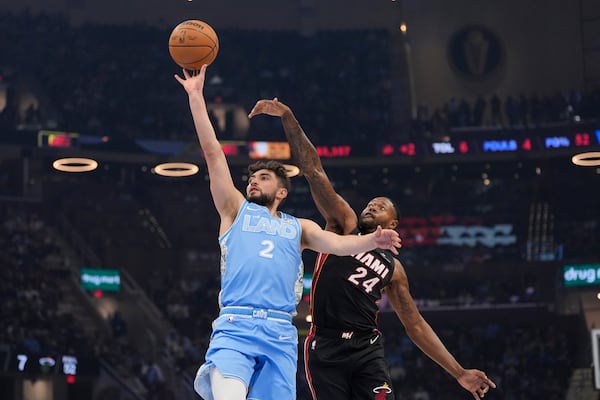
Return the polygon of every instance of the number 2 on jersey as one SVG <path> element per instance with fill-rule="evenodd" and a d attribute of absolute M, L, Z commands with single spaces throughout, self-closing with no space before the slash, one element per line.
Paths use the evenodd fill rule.
<path fill-rule="evenodd" d="M 269 240 L 262 240 L 261 245 L 265 246 L 259 253 L 260 256 L 266 258 L 273 258 L 273 256 L 272 252 L 275 246 L 273 241 Z"/>
<path fill-rule="evenodd" d="M 381 279 L 377 277 L 368 279 L 364 279 L 367 275 L 367 269 L 363 267 L 356 268 L 356 272 L 348 277 L 348 280 L 357 286 L 362 286 L 366 293 L 371 293 L 374 287 Z"/>

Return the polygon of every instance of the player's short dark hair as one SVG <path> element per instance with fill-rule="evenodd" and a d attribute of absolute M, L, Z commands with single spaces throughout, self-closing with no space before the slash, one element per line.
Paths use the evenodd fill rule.
<path fill-rule="evenodd" d="M 392 205 L 395 211 L 396 217 L 395 219 L 400 220 L 401 216 L 401 214 L 397 204 L 394 200 L 388 197 L 388 198 Z"/>
<path fill-rule="evenodd" d="M 289 192 L 291 188 L 291 181 L 287 174 L 285 167 L 282 163 L 274 160 L 264 161 L 261 160 L 251 164 L 248 167 L 248 171 L 250 175 L 251 175 L 257 171 L 263 169 L 269 170 L 274 172 L 281 186 Z"/>
<path fill-rule="evenodd" d="M 395 213 L 395 219 L 399 220 L 401 216 L 400 211 L 397 204 L 392 198 L 385 196 L 378 196 L 386 199 L 391 203 Z"/>

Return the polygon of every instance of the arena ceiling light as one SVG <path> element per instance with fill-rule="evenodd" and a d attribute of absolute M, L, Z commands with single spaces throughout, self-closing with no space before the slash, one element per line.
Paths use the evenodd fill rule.
<path fill-rule="evenodd" d="M 299 167 L 296 166 L 291 164 L 283 164 L 283 165 L 285 168 L 287 176 L 291 178 L 292 177 L 294 177 L 300 174 L 300 170 Z"/>
<path fill-rule="evenodd" d="M 53 162 L 53 168 L 59 171 L 66 172 L 87 172 L 95 170 L 98 166 L 98 161 L 88 158 L 70 158 L 64 158 L 58 159 Z"/>
<path fill-rule="evenodd" d="M 600 166 L 600 152 L 586 152 L 584 153 L 577 154 L 572 157 L 572 163 L 579 166 Z"/>
<path fill-rule="evenodd" d="M 172 177 L 181 177 L 190 176 L 195 174 L 199 172 L 199 167 L 193 163 L 181 162 L 173 162 L 169 163 L 164 163 L 156 165 L 152 170 L 152 172 L 158 175 Z"/>

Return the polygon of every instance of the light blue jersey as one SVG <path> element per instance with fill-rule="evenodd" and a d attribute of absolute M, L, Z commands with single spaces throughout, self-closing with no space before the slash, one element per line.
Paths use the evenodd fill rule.
<path fill-rule="evenodd" d="M 221 310 L 220 315 L 213 323 L 213 331 L 205 363 L 199 368 L 194 383 L 195 390 L 204 400 L 213 400 L 209 371 L 216 366 L 224 377 L 240 379 L 248 389 L 247 399 L 258 400 L 284 399 L 294 400 L 296 396 L 296 374 L 298 341 L 296 328 L 291 322 L 302 293 L 303 265 L 301 255 L 301 225 L 297 218 L 280 212 L 279 218 L 272 216 L 266 207 L 244 201 L 233 224 L 219 239 L 221 250 L 221 289 L 219 300 Z"/>
<path fill-rule="evenodd" d="M 294 313 L 302 293 L 302 285 L 303 267 L 301 255 L 301 227 L 297 218 L 280 212 L 280 218 L 273 217 L 267 208 L 248 201 L 244 201 L 233 224 L 219 239 L 221 250 L 221 281 L 220 306 L 248 306 Z"/>

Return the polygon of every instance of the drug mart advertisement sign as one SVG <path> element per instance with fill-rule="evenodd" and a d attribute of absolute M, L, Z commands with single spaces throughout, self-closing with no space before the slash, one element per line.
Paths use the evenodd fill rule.
<path fill-rule="evenodd" d="M 563 285 L 566 287 L 593 286 L 600 285 L 600 264 L 579 264 L 575 265 L 565 265 L 563 268 Z"/>
<path fill-rule="evenodd" d="M 120 272 L 116 269 L 101 269 L 81 268 L 81 287 L 86 290 L 118 291 L 120 290 Z"/>

